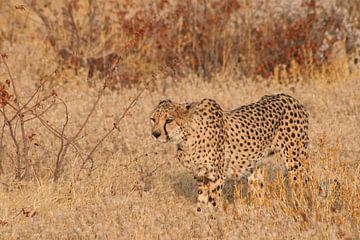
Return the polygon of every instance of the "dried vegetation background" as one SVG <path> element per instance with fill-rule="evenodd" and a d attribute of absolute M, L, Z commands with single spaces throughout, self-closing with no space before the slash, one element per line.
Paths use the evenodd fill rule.
<path fill-rule="evenodd" d="M 178 1 L 167 0 L 147 1 L 64 0 L 60 1 L 15 1 L 5 0 L 0 3 L 0 239 L 360 239 L 360 72 L 358 68 L 360 43 L 360 1 L 315 0 L 289 1 L 276 0 Z M 269 166 L 266 199 L 261 206 L 246 198 L 246 183 L 229 183 L 224 194 L 224 201 L 214 219 L 195 213 L 195 184 L 193 179 L 175 160 L 173 146 L 156 143 L 150 136 L 149 114 L 160 99 L 170 98 L 176 101 L 192 101 L 207 97 L 216 99 L 226 110 L 258 100 L 262 95 L 283 92 L 297 97 L 310 111 L 310 156 L 308 164 L 315 179 L 310 194 L 311 202 L 300 199 L 296 202 L 290 197 L 282 164 L 275 155 L 273 166 Z M 328 182 L 336 178 L 341 184 L 337 190 Z M 327 190 L 319 194 L 317 183 Z"/>

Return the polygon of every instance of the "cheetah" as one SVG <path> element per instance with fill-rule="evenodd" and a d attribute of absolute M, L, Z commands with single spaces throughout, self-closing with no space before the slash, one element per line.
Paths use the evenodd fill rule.
<path fill-rule="evenodd" d="M 308 156 L 307 150 L 309 140 L 308 136 L 309 114 L 298 100 L 288 95 L 282 94 L 265 95 L 258 101 L 229 111 L 223 110 L 219 104 L 214 100 L 207 98 L 197 102 L 187 103 L 175 103 L 170 100 L 162 100 L 151 114 L 152 128 L 152 136 L 162 142 L 173 142 L 176 146 L 176 157 L 194 176 L 197 181 L 198 188 L 197 197 L 198 206 L 197 210 L 201 211 L 203 205 L 208 205 L 212 208 L 217 206 L 225 180 L 228 179 L 239 180 L 247 177 L 249 184 L 249 191 L 259 195 L 263 194 L 263 181 L 259 170 L 264 160 L 270 154 L 276 151 L 280 153 L 281 159 L 284 159 L 288 173 L 289 181 L 298 182 L 305 178 L 306 169 L 304 162 Z"/>

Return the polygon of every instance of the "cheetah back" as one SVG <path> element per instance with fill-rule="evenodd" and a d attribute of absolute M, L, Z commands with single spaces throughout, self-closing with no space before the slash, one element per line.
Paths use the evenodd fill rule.
<path fill-rule="evenodd" d="M 280 149 L 282 156 L 286 158 L 287 167 L 289 171 L 295 170 L 301 165 L 300 158 L 306 158 L 306 150 L 308 142 L 308 137 L 307 133 L 308 127 L 308 114 L 304 108 L 297 100 L 290 96 L 283 94 L 278 94 L 274 95 L 269 95 L 262 97 L 259 101 L 224 113 L 224 123 L 226 135 L 225 148 L 225 166 L 227 176 L 238 179 L 242 177 L 247 177 L 259 166 L 268 149 Z"/>

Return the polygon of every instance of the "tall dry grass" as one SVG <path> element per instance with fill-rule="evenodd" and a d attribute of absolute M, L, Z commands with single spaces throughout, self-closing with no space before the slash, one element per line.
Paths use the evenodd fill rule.
<path fill-rule="evenodd" d="M 356 2 L 337 6 L 338 11 L 332 15 L 325 11 L 330 7 L 322 1 L 310 1 L 306 6 L 297 1 L 290 5 L 280 1 L 250 2 L 246 1 L 212 2 L 205 3 L 208 11 L 204 17 L 204 3 L 188 1 L 184 4 L 179 2 L 157 1 L 155 5 L 136 1 L 120 3 L 97 1 L 60 1 L 56 3 L 2 1 L 0 7 L 1 19 L 0 52 L 1 112 L 13 118 L 9 123 L 1 114 L 0 189 L 0 239 L 256 239 L 360 239 L 360 93 L 360 73 L 354 64 L 356 44 L 341 35 L 355 36 L 357 27 L 355 23 L 324 48 L 328 34 L 314 33 L 323 19 L 330 22 L 323 29 L 331 30 L 342 21 L 353 23 L 358 15 Z M 287 186 L 283 163 L 275 155 L 267 169 L 267 190 L 264 204 L 256 204 L 246 197 L 245 183 L 227 183 L 221 207 L 212 218 L 195 212 L 196 184 L 191 175 L 174 160 L 175 148 L 170 144 L 162 144 L 152 141 L 148 116 L 159 100 L 169 98 L 178 101 L 193 101 L 208 97 L 216 99 L 226 110 L 258 100 L 262 95 L 283 92 L 294 96 L 302 102 L 310 112 L 310 149 L 309 168 L 314 177 L 309 194 L 311 201 L 291 198 Z M 108 53 L 118 53 L 122 59 L 95 67 L 97 74 L 89 79 L 89 59 L 105 60 Z M 272 24 L 271 19 L 283 19 L 286 31 Z M 74 55 L 64 58 L 57 54 L 65 47 Z M 315 7 L 322 13 L 314 17 L 306 9 Z M 293 47 L 292 43 L 297 32 L 301 46 Z M 332 179 L 339 181 L 341 187 L 333 189 Z M 286 19 L 280 12 L 289 9 Z M 319 194 L 317 182 L 325 190 Z M 114 75 L 121 75 L 112 82 L 108 81 Z M 184 17 L 193 22 L 181 22 Z M 18 154 L 14 137 L 19 145 Z M 314 36 L 311 41 L 304 36 Z M 277 37 L 286 38 L 282 43 Z M 239 63 L 237 56 L 244 56 Z M 21 122 L 25 133 L 22 137 Z M 272 57 L 274 51 L 281 54 Z M 14 85 L 18 91 L 15 97 Z"/>
<path fill-rule="evenodd" d="M 152 238 L 218 238 L 222 239 L 239 238 L 296 238 L 305 239 L 358 238 L 360 218 L 359 211 L 359 98 L 357 92 L 360 83 L 356 79 L 325 85 L 295 85 L 291 87 L 275 84 L 246 83 L 237 81 L 230 81 L 225 84 L 205 83 L 196 78 L 190 78 L 183 82 L 170 84 L 164 94 L 160 83 L 153 91 L 147 91 L 132 110 L 130 115 L 119 124 L 119 130 L 108 139 L 94 156 L 94 168 L 89 176 L 86 171 L 77 179 L 77 164 L 82 160 L 72 152 L 68 155 L 62 178 L 56 184 L 52 180 L 52 172 L 56 156 L 52 153 L 58 151 L 58 142 L 53 136 L 46 132 L 40 124 L 35 124 L 29 128 L 38 133 L 34 140 L 38 146 L 31 151 L 32 166 L 39 176 L 28 182 L 14 180 L 11 172 L 1 175 L 1 219 L 4 223 L 1 229 L 3 239 L 32 237 L 37 238 L 108 238 L 112 239 L 121 238 L 139 239 Z M 195 213 L 195 183 L 191 176 L 174 161 L 174 148 L 170 145 L 158 144 L 152 140 L 149 133 L 148 114 L 160 99 L 171 98 L 179 101 L 194 100 L 210 96 L 216 99 L 226 108 L 231 108 L 257 100 L 261 95 L 276 92 L 288 92 L 304 102 L 311 115 L 310 137 L 311 141 L 309 165 L 312 173 L 319 182 L 326 184 L 330 179 L 337 179 L 341 184 L 340 195 L 320 196 L 316 187 L 312 191 L 312 206 L 302 201 L 297 209 L 287 195 L 282 162 L 274 160 L 274 165 L 270 169 L 273 177 L 269 184 L 264 205 L 258 206 L 232 191 L 230 185 L 225 193 L 224 208 L 216 212 L 216 221 Z M 102 99 L 83 136 L 85 149 L 93 144 L 111 127 L 115 117 L 122 109 L 124 103 L 134 96 L 137 90 L 125 90 L 118 93 L 110 92 Z M 92 99 L 91 90 L 73 88 L 62 94 L 62 98 L 74 101 L 69 109 L 71 126 L 76 129 L 86 114 Z M 4 153 L 3 164 L 5 171 L 11 171 L 11 161 L 6 155 L 14 153 L 9 149 Z M 60 109 L 46 117 L 51 120 L 64 118 Z"/>

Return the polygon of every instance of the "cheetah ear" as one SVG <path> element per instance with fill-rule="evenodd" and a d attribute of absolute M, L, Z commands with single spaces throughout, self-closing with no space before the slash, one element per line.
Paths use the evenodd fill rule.
<path fill-rule="evenodd" d="M 161 100 L 159 103 L 159 105 L 169 104 L 173 102 L 169 99 L 164 99 L 166 100 Z"/>

